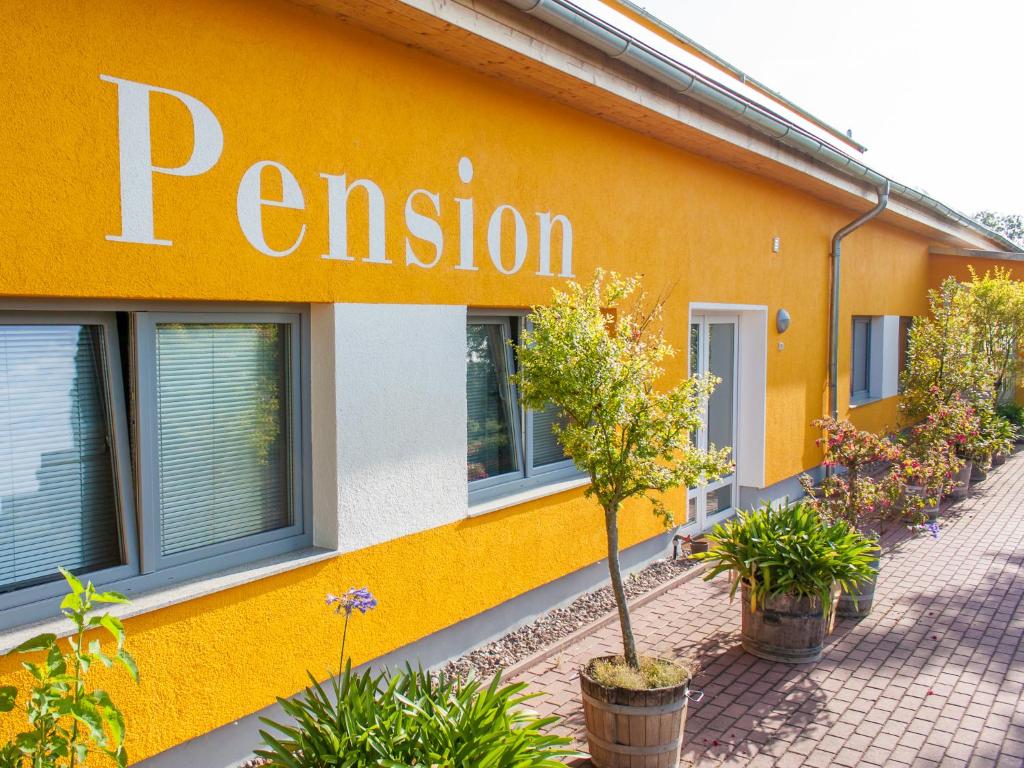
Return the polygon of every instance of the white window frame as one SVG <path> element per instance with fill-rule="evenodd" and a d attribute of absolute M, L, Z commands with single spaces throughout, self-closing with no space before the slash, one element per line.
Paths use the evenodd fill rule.
<path fill-rule="evenodd" d="M 65 301 L 66 300 L 7 300 L 0 303 L 0 324 L 98 325 L 103 329 L 105 386 L 112 439 L 113 469 L 123 564 L 84 573 L 80 575 L 102 588 L 134 595 L 306 548 L 313 544 L 310 420 L 310 348 L 308 307 L 292 305 L 213 305 L 206 303 Z M 154 503 L 157 487 L 152 445 L 155 441 L 155 335 L 149 343 L 143 335 L 154 330 L 157 322 L 206 323 L 276 322 L 290 326 L 290 409 L 293 522 L 289 527 L 167 557 L 159 557 L 159 512 Z M 67 592 L 63 579 L 0 593 L 0 631 L 57 615 L 59 599 Z M 124 347 L 132 358 L 129 369 L 134 375 L 128 390 L 134 402 L 134 411 L 126 400 L 117 313 L 128 313 L 130 327 Z M 134 433 L 134 446 L 128 439 Z"/>
<path fill-rule="evenodd" d="M 509 382 L 515 450 L 520 464 L 519 470 L 501 475 L 468 482 L 468 499 L 470 506 L 490 502 L 503 497 L 545 485 L 584 477 L 585 473 L 579 470 L 571 459 L 539 467 L 533 466 L 533 410 L 522 407 L 517 389 L 513 383 Z M 526 326 L 526 311 L 512 312 L 505 310 L 470 310 L 467 315 L 467 327 L 471 324 L 497 324 L 502 326 L 507 358 L 507 368 L 511 373 L 516 370 L 515 355 L 507 341 L 512 338 L 512 322 L 520 323 L 519 330 Z"/>

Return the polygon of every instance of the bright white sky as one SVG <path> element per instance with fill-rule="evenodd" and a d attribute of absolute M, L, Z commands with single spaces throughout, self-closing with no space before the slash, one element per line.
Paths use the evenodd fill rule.
<path fill-rule="evenodd" d="M 1024 0 L 863 0 L 840 2 L 833 0 L 633 0 L 637 4 L 735 66 L 839 130 L 852 129 L 854 138 L 869 149 L 864 157 L 867 164 L 970 215 L 981 209 L 1024 215 Z"/>

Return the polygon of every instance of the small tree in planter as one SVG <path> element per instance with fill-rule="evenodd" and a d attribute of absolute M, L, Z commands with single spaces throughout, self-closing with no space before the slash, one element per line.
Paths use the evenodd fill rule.
<path fill-rule="evenodd" d="M 808 503 L 827 523 L 844 522 L 874 541 L 883 533 L 887 522 L 905 517 L 908 511 L 903 499 L 907 482 L 900 446 L 890 439 L 855 427 L 852 423 L 831 418 L 813 420 L 812 425 L 827 434 L 816 443 L 824 449 L 824 466 L 842 468 L 844 472 L 831 474 L 815 489 L 811 476 L 801 476 L 801 483 L 807 495 Z M 844 617 L 863 618 L 871 612 L 879 564 L 877 560 L 873 564 L 873 577 L 851 585 L 851 591 L 844 591 L 839 600 L 837 614 Z"/>
<path fill-rule="evenodd" d="M 622 659 L 594 660 L 581 674 L 586 713 L 617 706 L 665 705 L 671 700 L 679 703 L 672 726 L 681 726 L 689 674 L 666 661 L 641 658 L 637 651 L 619 563 L 618 517 L 624 501 L 643 496 L 668 526 L 673 519 L 661 496 L 670 489 L 695 485 L 722 475 L 731 469 L 726 451 L 703 452 L 692 445 L 688 436 L 700 428 L 705 404 L 714 384 L 709 377 L 690 377 L 664 390 L 658 387 L 665 361 L 674 354 L 660 327 L 661 304 L 646 308 L 637 281 L 598 271 L 590 286 L 570 282 L 564 291 L 555 291 L 550 306 L 534 307 L 517 349 L 519 367 L 514 379 L 524 404 L 537 409 L 553 403 L 567 417 L 566 425 L 554 428 L 561 445 L 579 468 L 590 474 L 591 484 L 586 493 L 598 501 L 604 516 L 610 579 L 617 607 L 623 645 Z M 592 758 L 597 766 L 614 759 L 612 750 L 605 756 L 597 742 L 641 746 L 647 741 L 632 741 L 628 728 L 612 733 L 591 734 Z M 666 739 L 667 747 L 678 750 L 678 742 Z"/>

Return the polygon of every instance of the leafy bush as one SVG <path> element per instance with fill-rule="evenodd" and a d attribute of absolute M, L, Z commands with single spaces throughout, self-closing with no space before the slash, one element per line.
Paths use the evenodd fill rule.
<path fill-rule="evenodd" d="M 715 563 L 703 579 L 709 580 L 726 571 L 733 571 L 738 577 L 732 584 L 730 596 L 734 596 L 741 584 L 749 585 L 752 610 L 772 595 L 785 594 L 820 598 L 827 614 L 831 609 L 831 594 L 835 584 L 849 594 L 857 583 L 871 578 L 874 573 L 873 564 L 879 553 L 878 546 L 843 521 L 828 522 L 823 520 L 808 503 L 801 502 L 791 506 L 766 504 L 758 510 L 742 513 L 736 518 L 717 525 L 708 537 L 712 544 L 708 552 L 693 554 L 694 558 Z"/>
<path fill-rule="evenodd" d="M 295 719 L 294 725 L 282 725 L 266 718 L 262 720 L 277 733 L 260 732 L 268 748 L 255 752 L 276 768 L 327 768 L 429 766 L 436 768 L 553 768 L 563 765 L 558 758 L 577 754 L 566 749 L 571 740 L 544 732 L 558 717 L 539 718 L 521 705 L 538 694 L 523 694 L 525 683 L 502 685 L 498 676 L 486 687 L 477 681 L 464 682 L 446 676 L 432 677 L 429 673 L 409 667 L 399 673 L 353 674 L 350 664 L 327 690 L 311 676 L 312 685 L 295 700 L 279 700 L 286 713 Z"/>
<path fill-rule="evenodd" d="M 971 457 L 977 460 L 989 460 L 994 454 L 1010 454 L 1013 450 L 1017 435 L 1017 429 L 1010 421 L 999 415 L 992 405 L 979 409 L 979 437 L 975 447 L 978 455 Z"/>
<path fill-rule="evenodd" d="M 910 329 L 907 365 L 901 376 L 903 390 L 899 407 L 906 423 L 916 423 L 959 397 L 969 405 L 993 398 L 994 375 L 988 356 L 978 353 L 977 328 L 972 322 L 972 293 L 951 275 L 945 279 L 937 290 L 929 291 L 930 317 L 917 318 Z"/>
<path fill-rule="evenodd" d="M 1024 426 L 1024 406 L 1014 403 L 1002 403 L 997 408 L 997 414 L 1019 429 Z"/>
<path fill-rule="evenodd" d="M 84 766 L 92 752 L 99 752 L 121 767 L 128 766 L 128 757 L 123 745 L 125 722 L 123 716 L 105 691 L 87 689 L 85 678 L 90 667 L 97 662 L 109 667 L 116 663 L 125 667 L 134 680 L 138 681 L 138 673 L 134 660 L 124 648 L 125 633 L 121 621 L 111 614 L 91 615 L 95 604 L 127 603 L 125 596 L 112 592 L 97 592 L 91 582 L 84 585 L 68 571 L 60 569 L 71 590 L 61 603 L 61 613 L 74 624 L 75 631 L 67 640 L 69 652 L 62 651 L 55 634 L 41 634 L 18 646 L 12 653 L 43 653 L 42 661 L 21 663 L 33 679 L 33 687 L 25 708 L 29 727 L 0 749 L 0 768 L 51 768 Z M 102 628 L 116 640 L 116 650 L 111 658 L 102 651 L 99 639 L 85 640 L 86 632 Z M 16 704 L 17 688 L 4 686 L 0 691 L 0 711 L 11 711 Z"/>

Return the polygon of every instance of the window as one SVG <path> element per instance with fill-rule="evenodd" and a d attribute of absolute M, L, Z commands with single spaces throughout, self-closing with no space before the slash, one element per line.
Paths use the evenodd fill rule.
<path fill-rule="evenodd" d="M 852 329 L 852 358 L 850 379 L 851 383 L 851 400 L 855 402 L 864 401 L 870 399 L 871 370 L 871 329 L 872 323 L 870 317 L 854 317 Z"/>
<path fill-rule="evenodd" d="M 36 618 L 25 607 L 62 592 L 57 565 L 129 592 L 304 546 L 310 539 L 304 513 L 302 476 L 304 445 L 301 378 L 302 320 L 298 314 L 182 313 L 88 313 L 0 312 L 0 625 Z M 6 611 L 14 607 L 19 613 L 8 620 Z"/>
<path fill-rule="evenodd" d="M 516 341 L 523 318 L 517 317 L 480 315 L 470 317 L 467 324 L 466 379 L 467 405 L 467 466 L 471 499 L 475 501 L 493 497 L 529 484 L 577 473 L 555 437 L 554 425 L 565 423 L 563 415 L 552 405 L 537 411 L 522 409 L 509 377 L 514 371 L 515 361 L 509 341 Z M 487 490 L 500 486 L 497 492 Z"/>
<path fill-rule="evenodd" d="M 910 316 L 901 316 L 899 319 L 898 342 L 898 375 L 900 378 L 899 387 L 899 391 L 902 391 L 902 377 L 907 367 L 910 344 L 910 333 L 913 325 L 914 317 Z"/>

